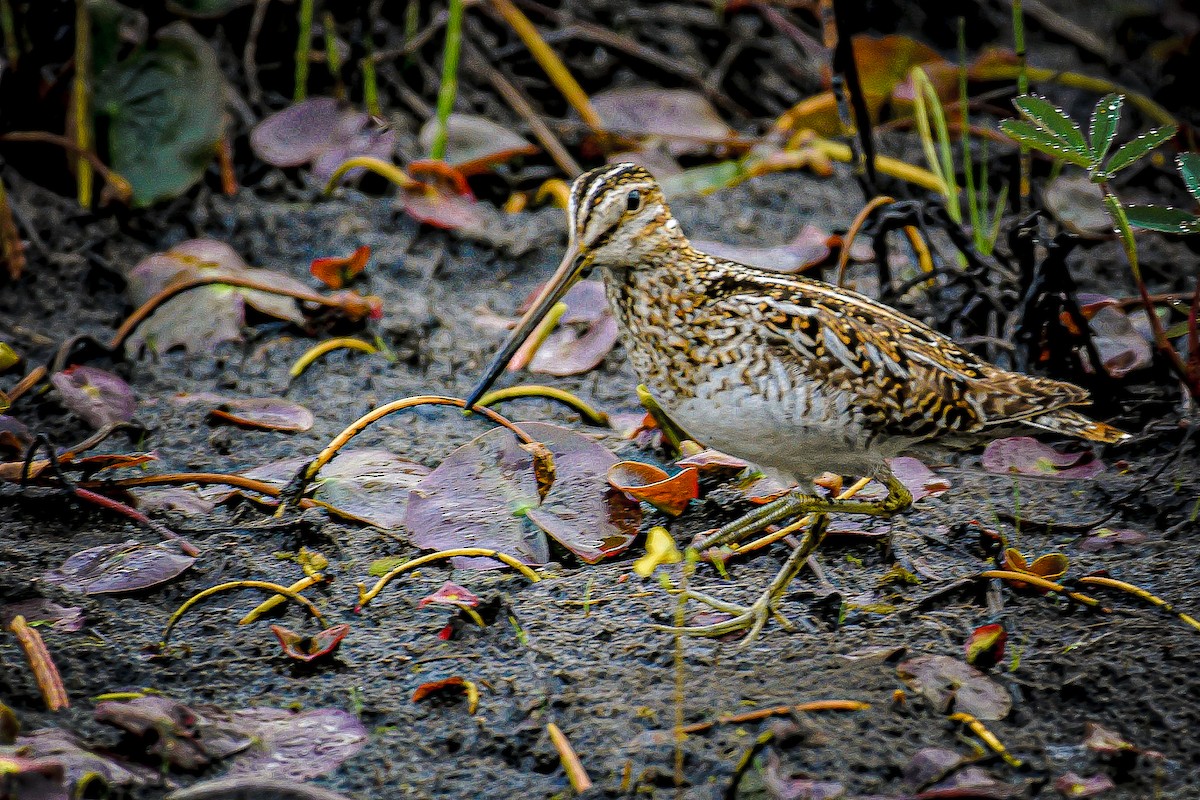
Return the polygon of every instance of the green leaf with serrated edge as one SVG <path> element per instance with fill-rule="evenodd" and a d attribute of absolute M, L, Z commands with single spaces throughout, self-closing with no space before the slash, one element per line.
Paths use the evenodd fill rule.
<path fill-rule="evenodd" d="M 1031 123 L 1021 120 L 1005 120 L 1000 123 L 1000 128 L 1012 138 L 1038 151 L 1061 158 L 1071 163 L 1084 168 L 1089 168 L 1091 164 L 1090 154 L 1086 152 L 1082 153 L 1069 149 L 1043 129 L 1036 127 Z"/>
<path fill-rule="evenodd" d="M 1180 154 L 1177 158 L 1176 162 L 1189 193 L 1200 203 L 1200 153 L 1189 153 Z"/>
<path fill-rule="evenodd" d="M 1034 95 L 1024 95 L 1013 100 L 1014 105 L 1037 127 L 1044 130 L 1064 146 L 1086 158 L 1091 156 L 1091 152 L 1078 125 L 1071 120 L 1064 112 L 1045 99 Z"/>
<path fill-rule="evenodd" d="M 1107 154 L 1115 136 L 1120 118 L 1124 97 L 1115 93 L 1111 93 L 1101 98 L 1096 105 L 1092 115 L 1089 133 L 1093 163 L 1098 165 Z"/>
<path fill-rule="evenodd" d="M 1187 234 L 1200 233 L 1200 218 L 1180 209 L 1148 205 L 1125 206 L 1126 215 L 1131 225 L 1144 229 L 1176 234 Z"/>
<path fill-rule="evenodd" d="M 1175 135 L 1177 128 L 1173 125 L 1168 125 L 1153 129 L 1122 145 L 1108 162 L 1104 169 L 1105 173 L 1110 177 L 1120 170 L 1126 168 Z"/>

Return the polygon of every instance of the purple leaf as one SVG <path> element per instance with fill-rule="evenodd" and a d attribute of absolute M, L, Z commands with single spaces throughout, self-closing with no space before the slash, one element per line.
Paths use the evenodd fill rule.
<path fill-rule="evenodd" d="M 136 402 L 131 388 L 122 378 L 108 371 L 83 365 L 75 365 L 51 375 L 51 381 L 60 394 L 64 405 L 90 425 L 98 429 L 112 423 L 127 422 L 133 418 L 136 408 Z"/>
<path fill-rule="evenodd" d="M 166 301 L 128 337 L 127 348 L 134 353 L 147 344 L 157 352 L 164 352 L 178 345 L 186 349 L 212 349 L 222 342 L 239 340 L 245 319 L 245 304 L 249 305 L 261 313 L 298 324 L 304 323 L 304 316 L 293 298 L 263 291 L 215 284 L 191 289 Z M 130 297 L 137 306 L 173 283 L 205 276 L 246 278 L 294 291 L 309 291 L 306 284 L 289 276 L 269 270 L 250 268 L 228 244 L 210 239 L 198 239 L 183 242 L 162 253 L 155 253 L 139 262 L 128 275 Z"/>
<path fill-rule="evenodd" d="M 277 398 L 232 398 L 223 400 L 220 404 L 209 412 L 211 417 L 247 427 L 278 431 L 301 432 L 311 429 L 314 422 L 314 415 L 304 406 Z"/>
<path fill-rule="evenodd" d="M 170 580 L 192 565 L 196 559 L 180 553 L 173 544 L 143 545 L 133 539 L 120 544 L 102 545 L 84 550 L 69 557 L 62 566 L 41 576 L 47 582 L 59 586 L 66 591 L 92 594 L 126 592 L 144 589 Z"/>
<path fill-rule="evenodd" d="M 693 243 L 700 249 L 713 255 L 763 269 L 784 273 L 798 273 L 827 259 L 831 251 L 828 242 L 830 234 L 810 224 L 806 224 L 791 242 L 776 246 L 749 246 L 697 240 Z"/>
<path fill-rule="evenodd" d="M 525 423 L 522 427 L 548 447 L 554 455 L 557 478 L 544 503 L 539 505 L 529 454 L 518 446 L 515 436 L 501 428 L 491 430 L 455 451 L 412 490 L 405 522 L 417 547 L 439 550 L 461 547 L 485 547 L 505 552 L 529 564 L 544 564 L 550 557 L 543 530 L 588 564 L 626 549 L 637 532 L 641 510 L 608 487 L 605 474 L 617 458 L 596 442 L 562 427 L 541 423 Z"/>
<path fill-rule="evenodd" d="M 981 720 L 1000 720 L 1011 710 L 1011 697 L 1004 688 L 970 665 L 949 656 L 929 655 L 910 659 L 896 666 L 898 675 L 910 688 L 923 694 L 940 714 L 952 711 L 969 713 Z"/>
<path fill-rule="evenodd" d="M 805 778 L 793 778 L 781 769 L 780 756 L 772 749 L 768 754 L 766 765 L 762 772 L 762 782 L 769 796 L 775 800 L 835 800 L 845 795 L 845 786 L 837 781 L 822 781 Z"/>
<path fill-rule="evenodd" d="M 0 773 L 0 797 L 16 800 L 70 800 L 71 796 L 62 763 L 54 758 L 30 758 L 14 754 L 3 755 L 4 771 Z"/>
<path fill-rule="evenodd" d="M 263 800 L 351 800 L 345 796 L 323 788 L 286 779 L 253 775 L 240 775 L 195 783 L 186 788 L 177 790 L 168 795 L 166 800 L 233 800 L 237 798 L 259 798 Z"/>
<path fill-rule="evenodd" d="M 1011 785 L 998 780 L 981 768 L 970 766 L 956 772 L 945 780 L 926 790 L 919 793 L 915 796 L 917 800 L 935 800 L 943 798 L 970 798 L 976 800 L 1003 800 L 1026 795 L 1023 787 Z"/>
<path fill-rule="evenodd" d="M 145 513 L 158 512 L 173 512 L 189 517 L 206 515 L 212 511 L 215 504 L 199 495 L 196 491 L 180 487 L 148 487 L 137 489 L 135 495 L 136 507 Z"/>
<path fill-rule="evenodd" d="M 149 695 L 125 701 L 104 701 L 97 704 L 94 714 L 97 721 L 113 725 L 141 738 L 147 753 L 163 759 L 184 770 L 195 770 L 247 748 L 254 740 L 250 727 L 218 708 L 209 706 L 192 708 L 166 696 Z"/>
<path fill-rule="evenodd" d="M 1147 539 L 1147 534 L 1134 530 L 1124 529 L 1101 528 L 1094 533 L 1082 539 L 1078 545 L 1080 550 L 1086 552 L 1098 552 L 1110 549 L 1118 544 L 1124 544 L 1128 545 L 1139 544 Z"/>
<path fill-rule="evenodd" d="M 127 764 L 91 751 L 73 734 L 65 730 L 52 728 L 36 730 L 17 738 L 15 744 L 32 757 L 51 759 L 63 765 L 67 786 L 75 787 L 81 780 L 90 775 L 98 775 L 108 787 L 129 788 L 153 783 L 157 777 L 155 772 L 139 765 Z"/>
<path fill-rule="evenodd" d="M 474 198 L 468 195 L 461 195 L 435 188 L 406 190 L 398 201 L 408 215 L 419 221 L 438 228 L 453 230 L 464 228 L 470 230 L 481 230 L 487 226 L 487 221 Z"/>
<path fill-rule="evenodd" d="M 1098 238 L 1112 234 L 1113 223 L 1104 205 L 1103 192 L 1099 185 L 1091 181 L 1084 172 L 1076 172 L 1060 176 L 1043 189 L 1043 198 L 1049 211 L 1072 232 L 1088 238 Z"/>
<path fill-rule="evenodd" d="M 1115 378 L 1120 378 L 1135 370 L 1149 366 L 1152 359 L 1152 345 L 1135 326 L 1128 315 L 1119 309 L 1109 306 L 1097 309 L 1089 321 L 1095 346 L 1105 371 Z"/>
<path fill-rule="evenodd" d="M 557 376 L 567 376 L 585 373 L 599 365 L 618 341 L 618 325 L 613 315 L 605 315 L 580 336 L 572 327 L 560 328 L 550 335 L 537 351 L 528 367 L 529 371 Z"/>
<path fill-rule="evenodd" d="M 988 444 L 981 461 L 983 468 L 990 472 L 1002 474 L 1017 474 L 1066 479 L 1084 479 L 1093 477 L 1104 471 L 1104 465 L 1089 452 L 1061 453 L 1033 438 L 1021 436 L 995 440 Z"/>
<path fill-rule="evenodd" d="M 16 615 L 23 616 L 30 625 L 38 623 L 50 623 L 54 630 L 65 632 L 76 632 L 83 628 L 84 622 L 83 610 L 79 607 L 65 607 L 44 598 L 34 598 L 28 600 L 6 604 L 0 607 L 0 622 L 6 629 Z"/>
<path fill-rule="evenodd" d="M 444 161 L 469 176 L 486 171 L 495 165 L 512 159 L 517 156 L 537 153 L 538 149 L 508 127 L 502 126 L 484 117 L 469 114 L 451 113 L 448 119 L 447 128 L 448 135 Z M 423 151 L 429 152 L 436 134 L 437 122 L 433 117 L 421 127 L 417 140 Z"/>
<path fill-rule="evenodd" d="M 952 770 L 968 759 L 956 751 L 943 748 L 928 747 L 917 751 L 908 762 L 903 771 L 905 783 L 910 787 L 915 789 L 940 779 Z"/>
<path fill-rule="evenodd" d="M 357 521 L 389 529 L 399 528 L 404 521 L 409 493 L 430 471 L 426 466 L 399 457 L 389 451 L 381 449 L 351 449 L 342 450 L 321 472 L 313 482 L 316 487 L 313 498 L 329 504 L 338 511 Z M 287 485 L 301 467 L 312 459 L 305 457 L 296 457 L 260 466 L 242 473 L 247 477 L 266 482 L 281 488 Z"/>
<path fill-rule="evenodd" d="M 299 713 L 273 708 L 254 708 L 233 712 L 233 720 L 241 728 L 253 733 L 253 745 L 234 759 L 230 771 L 231 775 L 251 774 L 282 777 L 300 781 L 319 776 L 331 771 L 361 750 L 368 738 L 367 730 L 355 715 L 336 709 L 316 709 Z"/>
<path fill-rule="evenodd" d="M 1090 798 L 1098 796 L 1115 788 L 1114 782 L 1106 775 L 1102 773 L 1097 773 L 1089 777 L 1085 778 L 1074 772 L 1068 772 L 1055 780 L 1054 785 L 1056 791 L 1067 798 Z"/>
<path fill-rule="evenodd" d="M 703 153 L 712 149 L 714 143 L 720 143 L 732 137 L 735 132 L 724 122 L 708 100 L 699 93 L 684 89 L 663 89 L 655 87 L 630 87 L 606 90 L 589 98 L 606 131 L 620 134 L 665 138 L 668 152 L 675 156 L 691 153 Z"/>
<path fill-rule="evenodd" d="M 345 106 L 333 98 L 315 97 L 297 103 L 266 118 L 253 129 L 250 138 L 252 148 L 260 159 L 277 167 L 294 167 L 318 162 L 321 169 L 313 168 L 319 180 L 326 181 L 340 164 L 352 155 L 373 155 L 384 160 L 390 159 L 395 139 L 395 133 L 366 128 L 371 123 L 368 115 Z"/>

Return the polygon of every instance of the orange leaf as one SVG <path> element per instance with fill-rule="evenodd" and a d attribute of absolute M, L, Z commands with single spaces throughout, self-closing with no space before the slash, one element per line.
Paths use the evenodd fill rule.
<path fill-rule="evenodd" d="M 686 467 L 672 476 L 654 465 L 631 461 L 622 461 L 610 467 L 607 474 L 608 481 L 614 488 L 627 494 L 635 499 L 649 503 L 665 513 L 676 516 L 685 509 L 689 501 L 699 496 L 698 471 L 693 467 Z"/>
<path fill-rule="evenodd" d="M 340 289 L 354 277 L 364 270 L 370 258 L 371 250 L 368 245 L 359 246 L 350 256 L 319 257 L 313 260 L 310 267 L 311 274 L 320 280 L 331 289 Z"/>

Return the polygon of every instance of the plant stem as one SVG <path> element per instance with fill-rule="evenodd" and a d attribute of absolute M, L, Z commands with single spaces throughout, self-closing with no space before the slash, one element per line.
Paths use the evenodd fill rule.
<path fill-rule="evenodd" d="M 72 107 L 74 119 L 74 133 L 75 143 L 80 154 L 91 152 L 93 145 L 90 99 L 91 65 L 91 23 L 86 0 L 76 0 L 76 29 L 74 57 L 75 73 L 72 90 Z M 81 155 L 75 161 L 77 181 L 77 198 L 80 205 L 86 208 L 91 208 L 93 196 L 93 173 L 91 163 Z"/>
<path fill-rule="evenodd" d="M 10 0 L 0 0 L 0 32 L 3 36 L 5 41 L 5 55 L 10 69 L 15 69 L 19 64 L 20 50 Z"/>
<path fill-rule="evenodd" d="M 342 79 L 341 72 L 342 63 L 337 45 L 335 21 L 331 12 L 326 11 L 323 16 L 323 28 L 327 67 L 335 83 L 335 97 L 340 100 L 345 100 L 347 95 L 345 85 Z"/>
<path fill-rule="evenodd" d="M 450 0 L 443 56 L 443 71 L 439 90 L 436 117 L 437 121 L 434 138 L 430 149 L 429 158 L 433 160 L 444 160 L 448 137 L 448 119 L 452 111 L 457 92 L 457 76 L 461 44 L 463 9 L 463 0 Z"/>
<path fill-rule="evenodd" d="M 958 54 L 959 60 L 958 77 L 960 120 L 960 144 L 962 151 L 962 162 L 968 205 L 968 214 L 975 246 L 983 252 L 986 248 L 986 234 L 981 221 L 980 198 L 977 191 L 970 140 L 968 91 L 965 36 L 965 20 L 961 15 L 958 19 Z"/>
<path fill-rule="evenodd" d="M 298 102 L 306 99 L 311 50 L 312 26 L 314 10 L 314 0 L 301 0 L 299 12 L 299 31 L 295 59 L 295 82 L 293 99 Z"/>
<path fill-rule="evenodd" d="M 1017 59 L 1017 76 L 1018 95 L 1028 94 L 1029 84 L 1024 32 L 1022 0 L 1012 0 L 1012 11 L 1014 46 Z M 1031 188 L 1031 158 L 1029 146 L 1020 143 L 1019 148 L 1019 169 L 1018 214 L 1023 216 L 1028 205 Z"/>

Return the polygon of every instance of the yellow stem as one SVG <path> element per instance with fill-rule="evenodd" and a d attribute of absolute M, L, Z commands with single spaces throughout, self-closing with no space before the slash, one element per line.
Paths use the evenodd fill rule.
<path fill-rule="evenodd" d="M 477 402 L 476 406 L 489 406 L 516 398 L 535 397 L 556 401 L 579 413 L 583 420 L 592 425 L 599 426 L 609 426 L 609 416 L 604 412 L 596 409 L 575 395 L 565 390 L 548 386 L 531 384 L 504 388 L 487 393 Z"/>
<path fill-rule="evenodd" d="M 303 605 L 323 626 L 328 624 L 320 611 L 311 601 L 289 588 L 273 582 L 254 580 L 241 580 L 220 584 L 201 591 L 188 599 L 170 617 L 162 635 L 160 646 L 165 648 L 173 628 L 187 611 L 201 601 L 215 594 L 235 589 L 254 588 L 274 592 Z"/>
<path fill-rule="evenodd" d="M 371 344 L 352 337 L 342 337 L 326 340 L 316 345 L 303 354 L 292 366 L 289 370 L 289 377 L 298 378 L 311 364 L 324 355 L 337 349 L 352 349 L 371 354 L 377 353 L 377 349 Z"/>
<path fill-rule="evenodd" d="M 358 609 L 363 608 L 381 592 L 386 585 L 401 574 L 434 561 L 458 556 L 471 557 L 487 557 L 496 559 L 515 569 L 531 581 L 535 583 L 541 580 L 540 576 L 529 567 L 510 555 L 486 548 L 458 548 L 429 554 L 417 558 L 398 566 L 380 578 L 369 591 L 363 583 L 358 583 L 359 597 Z"/>

